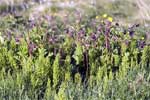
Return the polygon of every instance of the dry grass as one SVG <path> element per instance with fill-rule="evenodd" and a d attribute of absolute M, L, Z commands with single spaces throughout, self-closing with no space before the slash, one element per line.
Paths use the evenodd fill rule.
<path fill-rule="evenodd" d="M 150 20 L 150 9 L 149 11 L 150 7 L 148 6 L 150 3 L 150 2 L 148 2 L 145 0 L 136 0 L 136 3 L 139 9 L 138 14 L 139 12 L 139 16 L 138 17 L 142 20 L 143 20 L 144 23 L 146 20 Z"/>
<path fill-rule="evenodd" d="M 47 1 L 51 1 L 51 2 L 56 4 L 56 6 L 61 6 L 58 4 L 62 3 L 63 5 L 67 4 L 63 7 L 67 7 L 67 5 L 71 5 L 71 3 L 74 3 L 76 5 L 71 7 L 77 9 L 81 9 L 86 11 L 87 12 L 89 11 L 87 10 L 93 9 L 90 7 L 97 8 L 98 13 L 102 14 L 103 13 L 108 13 L 108 14 L 113 16 L 115 19 L 116 20 L 122 23 L 134 23 L 136 22 L 145 24 L 149 22 L 150 22 L 150 6 L 149 8 L 150 1 L 148 0 L 85 0 L 87 1 L 83 0 L 45 0 Z M 40 5 L 32 6 L 32 7 L 30 12 L 34 14 L 35 13 L 42 14 L 45 10 L 46 9 L 51 7 L 46 5 L 48 4 L 41 4 L 43 5 L 38 6 Z M 0 0 L 0 5 L 12 5 L 21 4 L 23 2 L 27 2 L 29 3 L 33 0 Z M 60 9 L 62 10 L 57 12 L 63 12 L 64 9 Z"/>

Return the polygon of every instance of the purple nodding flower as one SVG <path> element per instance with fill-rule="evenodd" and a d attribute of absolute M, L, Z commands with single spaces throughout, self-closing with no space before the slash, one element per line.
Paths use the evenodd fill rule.
<path fill-rule="evenodd" d="M 97 29 L 98 32 L 101 32 L 102 30 L 102 25 L 99 25 Z"/>
<path fill-rule="evenodd" d="M 95 41 L 97 38 L 96 34 L 94 33 L 92 33 L 91 38 L 91 39 Z"/>
<path fill-rule="evenodd" d="M 110 27 L 112 23 L 109 21 L 107 20 L 105 21 L 106 27 Z"/>
<path fill-rule="evenodd" d="M 20 40 L 19 37 L 17 37 L 15 38 L 16 44 L 19 44 Z"/>
<path fill-rule="evenodd" d="M 15 37 L 16 44 L 19 44 L 20 43 L 20 39 L 24 37 L 23 36 L 22 34 Z"/>
<path fill-rule="evenodd" d="M 128 46 L 130 42 L 127 40 L 125 40 L 126 47 L 127 46 Z"/>
<path fill-rule="evenodd" d="M 109 35 L 110 31 L 110 27 L 106 27 L 105 32 L 105 45 L 108 50 L 109 50 L 110 46 L 110 44 L 109 37 L 110 39 Z"/>
<path fill-rule="evenodd" d="M 85 36 L 85 30 L 81 29 L 78 33 L 78 36 L 82 38 L 83 37 Z"/>
<path fill-rule="evenodd" d="M 135 32 L 136 31 L 130 30 L 129 33 L 130 37 L 134 37 L 133 36 Z"/>
<path fill-rule="evenodd" d="M 31 41 L 28 45 L 29 56 L 30 55 L 31 56 L 33 52 L 36 48 L 37 46 L 32 42 Z"/>
<path fill-rule="evenodd" d="M 145 41 L 138 41 L 138 47 L 140 48 L 144 48 L 145 44 L 146 46 Z"/>
<path fill-rule="evenodd" d="M 68 34 L 69 33 L 69 29 L 67 27 L 64 31 L 64 33 Z"/>
<path fill-rule="evenodd" d="M 20 39 L 24 36 L 21 35 L 19 35 L 15 37 L 16 44 L 19 44 L 20 43 Z"/>
<path fill-rule="evenodd" d="M 65 29 L 65 33 L 68 34 L 69 37 L 73 37 L 73 30 L 69 29 Z"/>

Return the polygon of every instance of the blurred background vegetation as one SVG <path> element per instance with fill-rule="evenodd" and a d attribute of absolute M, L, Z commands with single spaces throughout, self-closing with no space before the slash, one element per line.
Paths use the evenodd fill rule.
<path fill-rule="evenodd" d="M 72 16 L 76 15 L 77 10 L 78 11 L 82 14 L 87 16 L 94 15 L 101 15 L 105 13 L 109 14 L 111 16 L 115 19 L 115 21 L 121 23 L 119 24 L 127 25 L 133 23 L 141 23 L 145 25 L 146 26 L 148 26 L 150 22 L 150 13 L 149 8 L 150 1 L 148 0 L 0 0 L 0 11 L 1 19 L 8 14 L 14 15 L 18 14 L 17 15 L 25 17 L 34 18 L 38 17 L 44 14 L 54 14 L 63 18 L 68 15 L 68 14 Z"/>

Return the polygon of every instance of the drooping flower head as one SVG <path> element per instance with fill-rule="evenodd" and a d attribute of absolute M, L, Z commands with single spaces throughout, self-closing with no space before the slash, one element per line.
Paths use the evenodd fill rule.
<path fill-rule="evenodd" d="M 95 33 L 92 33 L 91 35 L 91 39 L 94 41 L 96 41 L 97 37 Z"/>
<path fill-rule="evenodd" d="M 125 40 L 126 47 L 127 46 L 129 46 L 130 42 L 129 40 Z"/>
<path fill-rule="evenodd" d="M 138 47 L 140 48 L 144 48 L 145 44 L 146 45 L 145 41 L 141 41 L 143 40 L 139 41 L 138 42 Z"/>
<path fill-rule="evenodd" d="M 16 44 L 20 44 L 20 41 L 23 36 L 22 35 L 19 35 L 15 36 L 15 38 Z"/>
<path fill-rule="evenodd" d="M 37 47 L 35 43 L 31 42 L 28 44 L 28 51 L 30 56 L 32 56 L 32 55 L 34 51 Z"/>
<path fill-rule="evenodd" d="M 129 33 L 130 37 L 133 37 L 135 32 L 136 31 L 130 30 L 129 29 Z"/>
<path fill-rule="evenodd" d="M 82 28 L 81 28 L 78 33 L 79 34 L 77 34 L 79 38 L 83 38 L 85 35 L 85 30 Z"/>
<path fill-rule="evenodd" d="M 73 36 L 74 31 L 72 29 L 68 28 L 67 29 L 66 28 L 64 32 L 70 37 L 74 37 Z"/>

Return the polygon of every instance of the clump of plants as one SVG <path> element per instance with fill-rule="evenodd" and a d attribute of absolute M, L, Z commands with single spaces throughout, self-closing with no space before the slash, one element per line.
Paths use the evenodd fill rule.
<path fill-rule="evenodd" d="M 59 20 L 59 17 L 53 16 L 46 16 L 40 17 L 37 22 L 31 19 L 28 23 L 24 24 L 27 29 L 26 31 L 20 30 L 21 33 L 15 34 L 15 31 L 11 29 L 3 30 L 0 35 L 0 82 L 0 98 L 6 100 L 18 100 L 22 99 L 33 100 L 71 100 L 69 99 L 77 100 L 84 99 L 88 100 L 95 99 L 113 100 L 120 99 L 149 99 L 149 73 L 150 59 L 149 55 L 150 49 L 148 42 L 147 44 L 149 33 L 145 31 L 145 34 L 140 34 L 138 30 L 139 26 L 138 24 L 133 25 L 127 28 L 125 27 L 121 27 L 118 23 L 114 23 L 112 18 L 104 14 L 103 17 L 99 16 L 93 16 L 89 19 L 88 17 L 82 18 L 78 16 L 74 21 L 74 23 L 69 23 L 69 20 Z"/>

